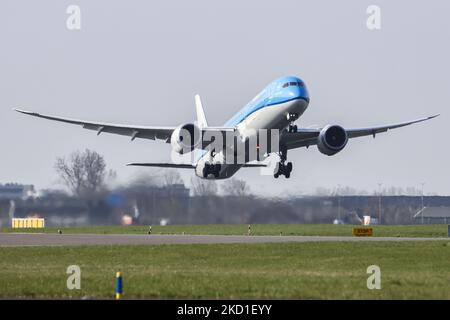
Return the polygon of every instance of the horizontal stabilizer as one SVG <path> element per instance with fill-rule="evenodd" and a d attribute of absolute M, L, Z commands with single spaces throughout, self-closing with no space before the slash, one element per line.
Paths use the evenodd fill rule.
<path fill-rule="evenodd" d="M 262 167 L 266 167 L 269 165 L 263 164 L 253 164 L 247 163 L 249 164 L 244 164 L 243 167 L 246 168 L 255 168 Z"/>
<path fill-rule="evenodd" d="M 193 169 L 195 169 L 195 166 L 189 164 L 185 164 L 165 163 L 130 163 L 126 165 L 129 166 L 136 166 L 155 167 L 174 168 Z"/>
<path fill-rule="evenodd" d="M 126 165 L 129 166 L 135 166 L 156 167 L 173 168 L 190 169 L 195 169 L 195 165 L 185 164 L 165 163 L 130 163 Z M 244 168 L 251 168 L 266 167 L 269 165 L 263 164 L 252 164 L 248 163 L 243 165 Z"/>

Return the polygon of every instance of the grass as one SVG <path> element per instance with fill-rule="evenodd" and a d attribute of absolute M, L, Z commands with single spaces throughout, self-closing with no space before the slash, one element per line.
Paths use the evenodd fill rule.
<path fill-rule="evenodd" d="M 124 276 L 124 298 L 240 298 L 363 299 L 450 299 L 450 241 L 417 242 L 367 242 L 254 244 L 127 246 L 32 247 L 0 247 L 0 298 L 80 298 L 84 296 L 99 298 L 112 298 L 114 293 L 115 272 L 121 270 Z M 74 264 L 81 267 L 81 290 L 70 290 L 66 289 L 67 267 Z M 366 286 L 368 266 L 374 264 L 381 268 L 381 290 L 369 290 Z"/>
<path fill-rule="evenodd" d="M 310 224 L 256 224 L 251 226 L 251 233 L 254 235 L 282 235 L 327 236 L 351 236 L 353 225 Z M 226 235 L 240 235 L 248 233 L 248 225 L 244 224 L 219 224 L 217 225 L 182 225 L 152 226 L 152 234 L 159 234 L 196 234 L 209 235 L 207 234 Z M 447 237 L 447 225 L 440 224 L 436 225 L 389 225 L 371 226 L 374 230 L 374 236 L 407 237 Z M 109 234 L 145 234 L 149 231 L 149 226 L 97 226 L 95 227 L 79 227 L 32 229 L 20 229 L 2 228 L 0 232 L 38 232 L 55 233 L 60 229 L 64 233 L 86 233 Z"/>

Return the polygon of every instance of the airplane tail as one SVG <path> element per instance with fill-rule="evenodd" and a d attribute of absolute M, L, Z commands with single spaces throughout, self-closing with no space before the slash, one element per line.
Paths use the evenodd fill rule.
<path fill-rule="evenodd" d="M 195 96 L 195 103 L 197 118 L 197 123 L 200 128 L 204 128 L 208 127 L 207 121 L 205 115 L 202 104 L 200 96 L 197 93 Z"/>

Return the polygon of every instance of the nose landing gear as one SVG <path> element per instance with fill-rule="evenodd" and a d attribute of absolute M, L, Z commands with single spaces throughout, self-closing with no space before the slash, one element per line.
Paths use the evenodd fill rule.
<path fill-rule="evenodd" d="M 285 178 L 289 178 L 293 168 L 292 162 L 287 162 L 286 164 L 287 156 L 287 149 L 281 149 L 279 154 L 280 158 L 280 162 L 278 164 L 278 169 L 276 173 L 274 174 L 274 178 L 278 178 L 281 174 L 285 176 Z"/>
<path fill-rule="evenodd" d="M 297 125 L 294 124 L 294 123 L 299 117 L 300 116 L 296 113 L 288 113 L 287 116 L 287 120 L 289 121 L 289 125 L 288 130 L 290 133 L 295 132 L 297 132 Z"/>

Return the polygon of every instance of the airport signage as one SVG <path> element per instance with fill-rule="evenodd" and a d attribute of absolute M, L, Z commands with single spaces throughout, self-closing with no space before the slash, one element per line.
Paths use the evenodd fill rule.
<path fill-rule="evenodd" d="M 363 228 L 359 227 L 357 228 L 353 228 L 353 232 L 352 232 L 354 236 L 373 236 L 373 229 L 371 228 Z"/>
<path fill-rule="evenodd" d="M 45 226 L 45 219 L 43 218 L 13 218 L 11 221 L 11 225 L 13 229 L 22 228 L 44 228 Z"/>

